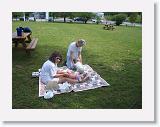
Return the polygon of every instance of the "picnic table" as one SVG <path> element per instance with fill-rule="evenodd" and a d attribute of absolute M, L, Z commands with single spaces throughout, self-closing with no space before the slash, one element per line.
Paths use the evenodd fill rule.
<path fill-rule="evenodd" d="M 31 38 L 31 33 L 22 33 L 22 36 L 17 36 L 17 32 L 13 32 L 15 33 L 12 33 L 12 43 L 15 43 L 15 47 L 18 47 L 19 44 L 22 44 L 22 48 L 25 49 L 26 52 L 29 53 L 30 53 L 31 50 L 34 50 L 38 41 L 38 38 Z"/>
<path fill-rule="evenodd" d="M 105 27 L 104 25 L 103 29 L 108 30 L 114 30 L 115 29 L 114 25 L 110 24 L 105 24 Z"/>

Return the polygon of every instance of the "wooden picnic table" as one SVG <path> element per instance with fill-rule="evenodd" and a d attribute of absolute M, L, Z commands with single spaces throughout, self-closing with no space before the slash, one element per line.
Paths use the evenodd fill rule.
<path fill-rule="evenodd" d="M 22 36 L 17 36 L 17 32 L 13 32 L 12 35 L 12 43 L 15 43 L 15 47 L 18 47 L 19 43 L 21 43 L 23 48 L 27 51 L 25 52 L 29 52 L 30 54 L 30 50 L 34 50 L 38 41 L 38 38 L 31 38 L 31 33 L 22 33 Z"/>
<path fill-rule="evenodd" d="M 17 32 L 13 32 L 15 33 L 12 33 L 12 42 L 15 43 L 15 47 L 18 47 L 18 44 L 21 43 L 25 49 L 27 47 L 27 43 L 26 45 L 27 41 L 29 44 L 31 41 L 31 36 L 30 38 L 31 33 L 23 33 L 22 36 L 17 36 Z"/>
<path fill-rule="evenodd" d="M 110 24 L 105 24 L 105 27 L 104 25 L 103 29 L 108 30 L 114 30 L 115 29 L 114 25 Z"/>

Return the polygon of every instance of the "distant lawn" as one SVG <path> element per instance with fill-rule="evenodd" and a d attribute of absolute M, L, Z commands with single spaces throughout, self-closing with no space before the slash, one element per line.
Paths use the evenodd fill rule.
<path fill-rule="evenodd" d="M 141 62 L 142 52 L 141 53 L 142 45 L 142 27 L 126 27 L 122 26 L 116 27 L 115 31 L 102 30 L 103 25 L 89 24 L 81 24 L 59 23 L 31 22 L 13 22 L 13 31 L 16 31 L 16 27 L 21 26 L 27 26 L 31 28 L 33 32 L 32 36 L 37 37 L 39 40 L 35 51 L 31 52 L 31 56 L 26 55 L 25 51 L 12 48 L 12 107 L 16 109 L 50 109 L 54 108 L 59 109 L 124 109 L 129 109 L 131 108 L 138 109 L 142 108 L 142 66 Z M 83 49 L 82 56 L 83 54 L 83 63 L 90 65 L 97 72 L 112 86 L 74 93 L 74 92 L 54 96 L 54 98 L 47 100 L 38 97 L 38 78 L 31 78 L 31 74 L 33 71 L 37 71 L 48 58 L 50 54 L 54 51 L 60 51 L 65 59 L 67 50 L 69 43 L 79 38 L 83 38 L 87 41 L 87 45 Z"/>

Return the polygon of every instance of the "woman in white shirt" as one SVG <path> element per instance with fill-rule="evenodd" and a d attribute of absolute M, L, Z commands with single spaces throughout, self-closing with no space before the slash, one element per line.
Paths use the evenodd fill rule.
<path fill-rule="evenodd" d="M 69 45 L 67 55 L 67 60 L 66 64 L 69 69 L 74 69 L 75 67 L 75 63 L 78 61 L 82 63 L 82 55 L 81 57 L 82 45 L 83 47 L 86 43 L 84 39 L 79 39 L 77 42 L 73 42 Z"/>
<path fill-rule="evenodd" d="M 70 83 L 71 84 L 79 83 L 80 81 L 77 80 L 75 79 L 68 78 L 68 74 L 66 73 L 57 73 L 58 69 L 57 64 L 58 64 L 62 61 L 62 57 L 60 53 L 59 52 L 56 52 L 52 53 L 48 60 L 44 63 L 42 67 L 40 76 L 41 78 L 41 82 L 45 84 L 46 86 L 53 87 L 56 89 L 58 89 L 58 84 L 61 83 L 59 84 L 66 82 Z M 85 81 L 81 81 L 82 82 L 83 82 Z"/>

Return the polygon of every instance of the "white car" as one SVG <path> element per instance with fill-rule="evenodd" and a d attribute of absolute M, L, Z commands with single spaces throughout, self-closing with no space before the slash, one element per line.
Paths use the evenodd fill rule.
<path fill-rule="evenodd" d="M 29 17 L 28 20 L 30 21 L 34 21 L 35 18 L 33 17 Z"/>
<path fill-rule="evenodd" d="M 104 20 L 100 20 L 101 23 L 104 23 Z"/>
<path fill-rule="evenodd" d="M 96 23 L 98 21 L 95 19 L 91 19 L 92 22 Z"/>
<path fill-rule="evenodd" d="M 13 18 L 13 21 L 19 21 L 21 19 L 17 18 Z"/>

